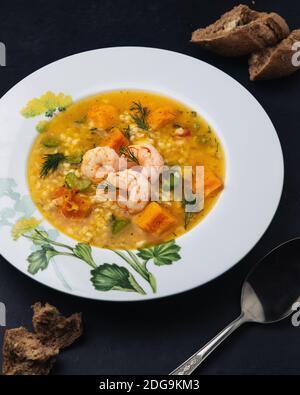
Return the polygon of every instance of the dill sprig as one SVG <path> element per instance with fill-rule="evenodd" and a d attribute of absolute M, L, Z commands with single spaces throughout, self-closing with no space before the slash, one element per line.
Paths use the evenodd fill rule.
<path fill-rule="evenodd" d="M 40 172 L 40 176 L 43 178 L 45 178 L 50 172 L 54 172 L 58 167 L 60 163 L 66 159 L 66 156 L 62 153 L 56 153 L 54 154 L 48 154 L 43 157 L 44 161 Z"/>
<path fill-rule="evenodd" d="M 134 112 L 131 116 L 133 120 L 139 128 L 145 130 L 149 130 L 149 125 L 146 119 L 150 112 L 148 108 L 142 106 L 141 102 L 133 102 L 132 107 L 131 105 L 130 111 Z"/>
<path fill-rule="evenodd" d="M 122 148 L 121 146 L 120 152 L 119 150 L 120 155 L 124 155 L 127 159 L 128 161 L 133 162 L 139 165 L 139 163 L 138 159 L 134 153 L 130 148 L 130 147 L 123 146 Z"/>
<path fill-rule="evenodd" d="M 193 216 L 193 212 L 190 212 L 186 211 L 186 206 L 188 205 L 192 205 L 196 203 L 196 198 L 193 199 L 189 201 L 184 197 L 182 201 L 182 207 L 184 211 L 184 225 L 185 229 L 187 229 L 191 220 Z"/>
<path fill-rule="evenodd" d="M 123 132 L 125 136 L 128 140 L 130 140 L 131 134 L 131 130 L 129 125 L 125 128 L 123 128 Z"/>

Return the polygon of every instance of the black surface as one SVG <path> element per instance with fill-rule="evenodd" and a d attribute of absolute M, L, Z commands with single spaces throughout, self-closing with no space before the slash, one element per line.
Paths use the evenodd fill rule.
<path fill-rule="evenodd" d="M 66 313 L 82 310 L 86 336 L 73 347 L 62 354 L 53 374 L 164 374 L 171 370 L 214 335 L 238 314 L 240 288 L 245 275 L 255 262 L 273 247 L 285 240 L 300 234 L 300 189 L 298 169 L 300 164 L 299 148 L 300 142 L 299 123 L 300 74 L 281 81 L 257 84 L 248 81 L 247 59 L 224 59 L 205 52 L 189 43 L 190 32 L 200 26 L 205 26 L 239 1 L 203 0 L 145 0 L 25 1 L 0 1 L 0 40 L 7 45 L 7 67 L 0 68 L 0 95 L 4 93 L 21 79 L 40 67 L 65 56 L 90 49 L 112 46 L 131 45 L 148 46 L 168 49 L 184 53 L 206 61 L 223 70 L 243 84 L 260 102 L 271 118 L 278 132 L 284 152 L 286 171 L 284 192 L 280 206 L 273 222 L 264 236 L 246 258 L 226 274 L 205 286 L 181 295 L 151 302 L 124 304 L 97 302 L 75 298 L 49 289 L 31 280 L 16 270 L 2 258 L 0 269 L 0 301 L 6 303 L 8 328 L 23 325 L 30 327 L 31 314 L 30 305 L 39 300 L 51 302 Z M 205 362 L 197 374 L 299 374 L 300 331 L 288 321 L 272 326 L 245 326 Z M 254 7 L 260 10 L 274 10 L 286 17 L 292 29 L 299 26 L 300 3 L 294 0 L 277 1 L 257 0 Z M 0 346 L 4 330 L 0 327 Z M 266 159 L 269 147 L 265 147 Z M 232 249 L 236 243 L 232 239 Z"/>

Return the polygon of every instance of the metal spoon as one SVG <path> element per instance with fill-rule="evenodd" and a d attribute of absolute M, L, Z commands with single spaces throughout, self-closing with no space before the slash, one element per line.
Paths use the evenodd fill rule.
<path fill-rule="evenodd" d="M 274 249 L 259 262 L 249 274 L 244 283 L 241 296 L 241 315 L 202 348 L 171 373 L 171 375 L 189 375 L 232 333 L 244 323 L 252 322 L 266 324 L 277 322 L 283 320 L 294 312 L 293 305 L 300 300 L 300 237 L 286 242 Z"/>

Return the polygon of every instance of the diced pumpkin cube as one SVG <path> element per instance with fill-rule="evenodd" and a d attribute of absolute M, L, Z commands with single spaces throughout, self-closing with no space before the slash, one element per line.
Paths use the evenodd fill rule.
<path fill-rule="evenodd" d="M 205 198 L 209 197 L 212 193 L 219 191 L 224 188 L 223 187 L 223 181 L 217 176 L 209 169 L 205 167 L 204 170 L 204 196 Z"/>
<path fill-rule="evenodd" d="M 118 119 L 118 111 L 114 106 L 107 104 L 96 104 L 92 106 L 91 106 L 87 113 L 87 117 L 88 121 L 90 127 L 94 127 L 100 129 L 108 129 L 114 126 L 116 123 Z"/>
<path fill-rule="evenodd" d="M 121 147 L 130 145 L 128 140 L 122 132 L 117 128 L 113 128 L 110 132 L 106 139 L 104 140 L 102 145 L 107 146 L 113 149 L 119 154 Z"/>
<path fill-rule="evenodd" d="M 169 211 L 157 203 L 152 201 L 143 211 L 134 218 L 134 223 L 140 227 L 143 230 L 152 234 L 159 235 L 170 229 L 170 228 L 176 224 L 176 220 Z"/>
<path fill-rule="evenodd" d="M 217 176 L 208 168 L 204 166 L 204 181 L 203 179 L 204 185 L 204 198 L 210 197 L 209 196 L 213 193 L 219 191 L 223 188 L 223 181 Z M 192 189 L 195 194 L 196 191 L 196 181 L 195 172 L 193 169 L 193 182 Z"/>
<path fill-rule="evenodd" d="M 177 115 L 177 111 L 171 107 L 169 106 L 164 106 L 158 108 L 149 114 L 148 121 L 149 124 L 152 129 L 155 130 L 165 126 L 174 121 Z"/>

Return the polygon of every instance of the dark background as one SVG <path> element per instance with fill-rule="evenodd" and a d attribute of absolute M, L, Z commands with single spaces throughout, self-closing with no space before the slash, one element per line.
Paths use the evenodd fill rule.
<path fill-rule="evenodd" d="M 285 80 L 265 83 L 252 83 L 248 80 L 247 59 L 224 59 L 203 51 L 189 43 L 191 30 L 208 24 L 239 2 L 228 0 L 155 0 L 13 1 L 1 1 L 0 7 L 0 40 L 7 45 L 7 67 L 0 67 L 0 96 L 28 74 L 49 63 L 66 56 L 91 49 L 114 46 L 134 45 L 163 48 L 187 54 L 208 62 L 221 69 L 239 81 L 258 99 L 271 118 L 278 132 L 284 152 L 286 170 L 284 191 L 279 209 L 271 225 L 264 236 L 246 258 L 223 276 L 208 284 L 185 294 L 160 300 L 136 303 L 114 303 L 90 301 L 69 296 L 47 288 L 31 280 L 16 270 L 2 258 L 0 265 L 0 300 L 7 305 L 7 327 L 25 326 L 30 328 L 31 312 L 30 306 L 37 301 L 46 301 L 53 304 L 66 314 L 82 310 L 85 336 L 61 355 L 53 374 L 166 374 L 212 337 L 239 313 L 239 298 L 241 285 L 246 274 L 259 258 L 282 241 L 300 234 L 300 189 L 298 168 L 300 164 L 299 147 L 300 142 L 299 123 L 300 73 Z M 280 324 L 269 326 L 252 325 L 243 328 L 210 357 L 198 370 L 197 374 L 300 374 L 300 328 L 294 328 L 287 319 Z M 299 28 L 300 3 L 294 0 L 275 1 L 267 0 L 257 0 L 253 8 L 266 11 L 276 11 L 286 18 L 291 28 Z M 5 329 L 0 327 L 0 347 Z M 265 147 L 267 160 L 269 147 Z M 252 6 L 252 1 L 245 1 L 248 5 Z M 232 239 L 232 249 L 236 243 Z"/>

